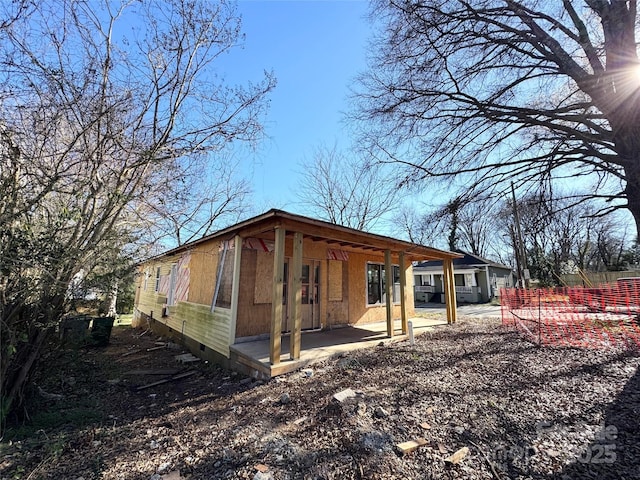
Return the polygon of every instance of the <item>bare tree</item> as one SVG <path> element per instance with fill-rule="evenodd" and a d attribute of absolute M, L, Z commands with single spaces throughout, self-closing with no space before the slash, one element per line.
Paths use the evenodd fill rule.
<path fill-rule="evenodd" d="M 127 268 L 138 254 L 138 241 L 148 224 L 142 221 L 150 206 L 168 198 L 199 197 L 195 205 L 206 205 L 199 192 L 184 180 L 197 171 L 211 175 L 209 159 L 232 141 L 254 141 L 261 133 L 260 120 L 265 97 L 275 83 L 269 74 L 262 83 L 245 87 L 226 87 L 214 70 L 215 60 L 238 43 L 241 26 L 233 6 L 223 1 L 146 0 L 135 2 L 42 0 L 10 17 L 10 23 L 0 20 L 0 43 L 3 53 L 0 62 L 0 187 L 3 193 L 0 203 L 0 391 L 2 415 L 20 403 L 25 384 L 38 359 L 47 334 L 68 308 L 70 287 L 97 272 L 104 276 Z M 172 208 L 165 214 L 178 215 Z"/>
<path fill-rule="evenodd" d="M 315 149 L 312 159 L 301 163 L 300 183 L 297 193 L 303 207 L 312 213 L 332 223 L 362 230 L 370 230 L 384 220 L 384 215 L 393 211 L 396 207 L 397 188 L 393 179 L 379 166 L 368 165 L 366 161 L 350 157 L 334 148 L 320 147 Z"/>
<path fill-rule="evenodd" d="M 440 246 L 438 241 L 440 237 L 440 232 L 434 227 L 428 214 L 421 213 L 420 209 L 425 206 L 418 204 L 414 206 L 404 205 L 399 209 L 398 214 L 394 217 L 393 222 L 399 235 L 405 237 L 411 242 L 422 245 L 427 245 Z"/>
<path fill-rule="evenodd" d="M 530 270 L 531 277 L 547 285 L 561 284 L 561 275 L 567 273 L 577 273 L 578 269 L 589 271 L 613 270 L 623 268 L 627 241 L 626 228 L 621 228 L 615 214 L 608 217 L 600 217 L 596 213 L 600 208 L 591 201 L 577 205 L 567 199 L 572 195 L 560 193 L 557 197 L 551 192 L 537 192 L 519 200 L 517 208 L 526 255 L 527 266 Z M 517 242 L 514 223 L 512 202 L 505 202 L 498 217 L 497 228 L 503 231 L 510 240 L 514 249 Z"/>
<path fill-rule="evenodd" d="M 361 77 L 357 119 L 361 121 L 365 142 L 381 164 L 388 162 L 404 167 L 401 176 L 408 183 L 437 179 L 452 183 L 454 187 L 486 193 L 507 192 L 511 181 L 518 187 L 563 179 L 590 180 L 581 197 L 605 199 L 602 214 L 624 207 L 629 210 L 640 228 L 640 68 L 636 39 L 637 17 L 636 1 L 585 0 L 584 4 L 565 0 L 558 2 L 499 0 L 448 1 L 375 0 L 372 15 L 380 27 L 369 72 Z"/>
<path fill-rule="evenodd" d="M 484 258 L 495 257 L 495 248 L 503 247 L 504 243 L 497 233 L 493 209 L 496 202 L 489 198 L 476 198 L 472 199 L 459 196 L 443 205 L 434 206 L 422 205 L 417 206 L 426 210 L 422 213 L 418 213 L 415 208 L 403 207 L 395 220 L 396 226 L 413 241 L 424 242 L 452 250 L 462 250 Z M 441 245 L 443 237 L 447 239 L 446 245 Z"/>
<path fill-rule="evenodd" d="M 248 200 L 251 190 L 249 182 L 238 174 L 239 164 L 233 161 L 228 154 L 217 154 L 205 163 L 199 162 L 191 166 L 178 178 L 168 178 L 162 183 L 179 182 L 182 187 L 169 189 L 166 194 L 140 205 L 141 209 L 141 220 L 148 233 L 145 237 L 149 243 L 157 243 L 161 250 L 171 246 L 181 245 L 208 234 L 222 227 L 235 223 L 245 215 L 250 206 Z"/>

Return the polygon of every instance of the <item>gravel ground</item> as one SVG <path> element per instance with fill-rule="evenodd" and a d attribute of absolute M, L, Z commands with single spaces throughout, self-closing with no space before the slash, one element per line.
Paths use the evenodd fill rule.
<path fill-rule="evenodd" d="M 355 352 L 261 384 L 207 364 L 178 365 L 173 357 L 182 351 L 169 348 L 153 350 L 157 338 L 132 329 L 115 329 L 110 347 L 53 353 L 45 361 L 47 367 L 35 380 L 30 425 L 9 431 L 0 445 L 0 479 L 133 479 L 156 480 L 240 478 L 257 480 L 302 479 L 559 479 L 563 478 L 640 479 L 640 443 L 638 423 L 640 397 L 639 354 L 633 351 L 537 347 L 499 325 L 499 321 L 463 318 L 454 326 L 443 327 L 417 337 L 415 346 L 400 342 Z M 191 376 L 142 389 L 138 388 L 167 377 L 159 374 L 186 369 Z M 413 440 L 423 444 L 414 451 L 400 454 L 398 444 Z M 340 403 L 333 395 L 348 389 L 351 395 Z M 462 459 L 451 458 L 456 451 Z"/>

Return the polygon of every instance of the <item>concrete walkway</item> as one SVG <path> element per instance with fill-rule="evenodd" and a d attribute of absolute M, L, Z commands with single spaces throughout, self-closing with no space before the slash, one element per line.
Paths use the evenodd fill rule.
<path fill-rule="evenodd" d="M 467 305 L 461 305 L 457 307 L 457 313 L 458 317 L 465 316 L 477 318 L 501 318 L 501 305 L 477 304 L 469 304 Z M 425 314 L 439 314 L 446 315 L 445 305 L 433 303 L 421 303 L 416 305 L 415 311 L 417 315 Z"/>

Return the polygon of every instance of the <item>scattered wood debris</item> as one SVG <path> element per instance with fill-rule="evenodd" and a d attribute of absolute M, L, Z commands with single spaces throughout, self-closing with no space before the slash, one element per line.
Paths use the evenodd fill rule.
<path fill-rule="evenodd" d="M 407 454 L 412 452 L 416 450 L 422 446 L 427 445 L 427 440 L 423 438 L 416 438 L 416 439 L 396 444 L 396 447 L 401 454 Z"/>
<path fill-rule="evenodd" d="M 304 416 L 304 417 L 299 418 L 294 421 L 293 422 L 294 425 L 300 425 L 307 421 L 308 420 L 308 416 Z"/>
<path fill-rule="evenodd" d="M 155 351 L 157 350 L 161 350 L 167 348 L 166 344 L 162 344 L 164 345 L 159 345 L 151 348 L 147 348 L 146 351 L 149 352 Z"/>
<path fill-rule="evenodd" d="M 606 480 L 637 477 L 640 439 L 633 429 L 640 403 L 639 354 L 580 348 L 539 348 L 505 329 L 498 320 L 473 323 L 465 320 L 417 338 L 414 352 L 404 348 L 402 343 L 350 353 L 349 369 L 332 360 L 316 365 L 310 379 L 297 371 L 260 384 L 242 385 L 240 376 L 217 366 L 181 365 L 173 358 L 184 351 L 170 349 L 146 352 L 159 339 L 152 333 L 139 339 L 132 330 L 114 329 L 111 345 L 103 349 L 67 353 L 43 363 L 47 368 L 31 380 L 46 391 L 66 394 L 62 402 L 43 401 L 34 386 L 30 396 L 38 407 L 59 415 L 62 426 L 40 430 L 25 442 L 1 442 L 0 478 L 94 478 L 98 459 L 104 479 L 169 480 L 171 471 L 181 469 L 183 477 L 224 480 L 232 476 L 249 480 L 273 480 L 284 478 L 394 479 L 457 478 L 468 480 L 504 480 L 511 478 L 596 478 Z M 65 422 L 70 407 L 84 404 L 88 391 L 103 417 L 88 427 Z M 581 452 L 596 445 L 610 445 L 618 455 L 614 463 L 580 462 Z M 419 436 L 430 442 L 403 456 L 397 443 L 416 440 Z M 197 371 L 197 375 L 173 382 L 159 371 Z M 107 383 L 116 374 L 135 392 L 129 395 Z M 63 455 L 43 457 L 56 444 L 66 445 Z M 169 382 L 137 392 L 136 387 L 158 380 Z M 375 406 L 384 407 L 391 415 L 383 419 L 375 417 Z M 158 376 L 128 376 L 123 373 L 139 370 Z M 600 432 L 604 429 L 619 429 L 614 439 Z M 286 392 L 292 401 L 286 406 L 277 401 Z M 142 353 L 122 358 L 123 353 L 142 348 Z M 253 467 L 259 463 L 269 467 L 264 474 Z M 453 453 L 466 446 L 468 454 Z M 462 435 L 453 432 L 463 426 Z"/>
<path fill-rule="evenodd" d="M 142 351 L 142 349 L 138 349 L 131 350 L 121 355 L 121 357 L 125 357 L 139 353 L 143 352 Z"/>
<path fill-rule="evenodd" d="M 469 448 L 465 446 L 461 448 L 448 457 L 443 460 L 446 462 L 452 464 L 456 464 L 463 460 L 468 454 L 469 452 Z"/>
<path fill-rule="evenodd" d="M 173 358 L 175 358 L 177 362 L 185 364 L 188 363 L 199 362 L 200 358 L 197 357 L 190 353 L 184 353 L 186 354 L 177 355 Z"/>
<path fill-rule="evenodd" d="M 171 375 L 175 375 L 181 371 L 178 369 L 157 369 L 159 370 L 151 369 L 140 369 L 138 370 L 133 370 L 125 372 L 121 375 L 132 376 L 152 376 Z"/>
<path fill-rule="evenodd" d="M 191 371 L 184 372 L 155 382 L 137 387 L 136 391 L 139 391 L 156 386 L 178 380 L 194 375 L 198 370 L 189 370 Z"/>
<path fill-rule="evenodd" d="M 333 399 L 340 403 L 342 403 L 349 398 L 353 398 L 356 397 L 356 393 L 350 388 L 341 391 L 333 395 Z"/>

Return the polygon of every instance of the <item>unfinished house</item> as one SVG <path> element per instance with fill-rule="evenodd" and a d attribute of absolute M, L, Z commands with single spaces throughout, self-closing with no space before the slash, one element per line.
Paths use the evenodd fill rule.
<path fill-rule="evenodd" d="M 140 265 L 136 293 L 134 326 L 144 326 L 182 341 L 194 354 L 256 377 L 267 378 L 297 369 L 331 352 L 331 346 L 407 334 L 409 320 L 414 314 L 412 261 L 439 260 L 443 261 L 448 323 L 456 320 L 454 278 L 452 260 L 460 255 L 277 210 L 270 211 L 150 259 Z M 382 325 L 378 336 L 367 326 Z"/>

